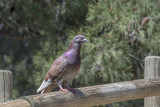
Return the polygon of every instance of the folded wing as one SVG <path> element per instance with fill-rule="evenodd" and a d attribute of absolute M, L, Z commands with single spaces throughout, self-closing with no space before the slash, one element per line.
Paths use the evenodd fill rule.
<path fill-rule="evenodd" d="M 66 66 L 67 68 L 67 63 L 65 62 L 67 62 L 65 57 L 62 55 L 58 58 L 57 58 L 47 73 L 40 87 L 38 88 L 37 93 L 41 92 L 42 93 L 40 94 L 49 92 L 57 85 L 53 83 L 56 81 L 54 80 L 57 80 L 65 71 Z"/>

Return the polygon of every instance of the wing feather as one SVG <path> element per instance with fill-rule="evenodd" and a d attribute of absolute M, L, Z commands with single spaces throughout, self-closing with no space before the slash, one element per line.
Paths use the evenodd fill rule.
<path fill-rule="evenodd" d="M 53 84 L 55 80 L 56 80 L 63 74 L 65 70 L 67 65 L 66 63 L 66 59 L 63 55 L 61 56 L 55 60 L 51 67 L 47 73 L 44 80 L 43 81 L 40 87 L 38 88 L 37 93 L 41 92 L 42 91 L 46 88 L 49 87 L 47 88 L 52 87 L 50 86 L 55 84 Z"/>

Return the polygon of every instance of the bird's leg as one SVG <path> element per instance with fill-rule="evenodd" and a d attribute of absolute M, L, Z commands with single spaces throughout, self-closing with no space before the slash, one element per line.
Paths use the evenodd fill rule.
<path fill-rule="evenodd" d="M 67 85 L 68 90 L 74 92 L 72 93 L 76 93 L 76 90 L 71 88 L 69 85 L 69 82 Z"/>
<path fill-rule="evenodd" d="M 60 91 L 68 92 L 70 90 L 66 89 L 65 90 L 62 86 L 62 84 L 59 80 L 58 85 L 60 89 Z"/>

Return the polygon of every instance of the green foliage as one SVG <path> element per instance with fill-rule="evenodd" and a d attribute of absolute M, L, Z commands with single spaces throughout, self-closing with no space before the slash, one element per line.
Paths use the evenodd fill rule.
<path fill-rule="evenodd" d="M 3 69 L 10 69 L 14 74 L 14 97 L 36 93 L 36 90 L 39 86 L 44 78 L 44 76 L 52 64 L 55 59 L 64 53 L 74 36 L 78 34 L 84 34 L 89 41 L 89 43 L 82 46 L 81 55 L 82 62 L 79 74 L 71 82 L 72 87 L 80 87 L 128 80 L 134 79 L 143 78 L 144 64 L 144 58 L 149 55 L 160 55 L 160 49 L 158 45 L 160 42 L 160 24 L 158 23 L 160 20 L 160 5 L 159 1 L 147 0 L 74 0 L 29 0 L 25 1 L 21 0 L 0 1 L 0 47 L 1 45 L 0 54 L 0 67 Z M 113 107 L 125 106 L 130 107 L 138 107 L 143 106 L 142 100 L 134 100 L 135 104 L 130 102 L 124 102 L 112 104 Z"/>
<path fill-rule="evenodd" d="M 86 19 L 84 23 L 80 28 L 69 31 L 69 35 L 67 45 L 68 45 L 70 40 L 77 34 L 82 34 L 86 36 L 89 41 L 89 43 L 82 47 L 81 54 L 82 59 L 82 63 L 80 71 L 78 75 L 72 82 L 71 85 L 74 87 L 79 87 L 107 83 L 121 81 L 133 79 L 143 78 L 144 64 L 144 58 L 148 55 L 159 55 L 160 51 L 156 44 L 158 44 L 159 40 L 159 26 L 154 23 L 158 23 L 159 17 L 153 18 L 160 12 L 157 5 L 157 2 L 147 1 L 144 0 L 140 1 L 111 1 L 101 0 L 97 2 L 96 1 L 89 4 L 89 10 L 86 16 Z M 60 47 L 58 53 L 53 59 L 53 55 L 49 55 L 50 57 L 44 64 L 43 66 L 39 66 L 39 68 L 45 67 L 43 71 L 43 76 L 45 75 L 55 58 L 62 54 L 67 47 L 65 44 L 65 48 Z M 119 103 L 113 104 L 114 107 L 117 107 L 121 105 L 127 106 L 128 105 L 135 106 L 135 104 L 131 104 L 128 102 Z M 146 26 L 141 25 L 141 24 L 145 17 L 150 17 L 149 23 L 146 24 Z M 36 82 L 38 87 L 40 83 L 39 80 L 44 78 L 41 78 L 41 74 L 39 75 L 36 74 Z M 142 100 L 136 100 L 135 102 L 143 106 Z M 131 32 L 135 32 L 134 35 L 128 36 L 133 33 Z M 150 2 L 144 4 L 145 2 Z M 43 53 L 45 51 L 40 51 Z M 37 65 L 41 64 L 35 63 Z"/>
<path fill-rule="evenodd" d="M 63 18 L 61 19 L 57 18 L 57 20 L 59 22 L 54 23 L 54 27 L 57 27 L 55 28 L 50 28 L 56 32 L 49 32 L 52 33 L 44 37 L 40 44 L 40 49 L 37 53 L 37 54 L 33 56 L 33 63 L 35 66 L 35 70 L 38 71 L 34 73 L 35 79 L 35 85 L 38 87 L 44 78 L 43 78 L 47 72 L 49 68 L 52 64 L 54 59 L 56 59 L 59 55 L 63 53 L 66 48 L 67 50 L 67 45 L 65 46 L 66 43 L 63 41 L 67 40 L 64 38 L 68 37 L 66 35 L 70 29 L 75 28 L 79 28 L 80 24 L 81 25 L 85 18 L 84 18 L 88 8 L 87 7 L 87 3 L 85 0 L 81 0 L 83 1 L 70 2 L 67 4 L 62 3 L 62 6 L 58 8 L 61 9 L 60 18 Z M 57 15 L 56 17 L 56 14 L 52 19 L 56 20 Z M 57 9 L 56 7 L 52 7 L 53 9 Z M 56 37 L 52 36 L 55 35 Z M 49 24 L 52 25 L 52 23 Z M 60 10 L 55 10 L 58 11 Z"/>
<path fill-rule="evenodd" d="M 160 16 L 157 16 L 158 13 L 160 13 L 160 9 L 156 2 L 143 0 L 141 1 L 130 1 L 126 2 L 121 0 L 122 1 L 111 1 L 101 0 L 89 5 L 89 10 L 86 19 L 85 25 L 78 30 L 72 31 L 69 35 L 74 35 L 78 33 L 88 36 L 89 44 L 85 46 L 82 51 L 82 64 L 80 72 L 78 76 L 72 81 L 76 81 L 76 84 L 80 84 L 81 86 L 88 85 L 100 84 L 110 82 L 114 82 L 127 80 L 134 79 L 143 78 L 144 64 L 144 58 L 149 55 L 160 55 L 160 49 L 157 44 L 158 44 L 160 40 L 160 36 L 157 34 L 160 34 L 159 26 L 158 21 L 160 20 Z M 117 107 L 121 105 L 125 106 L 130 104 L 127 102 L 121 103 L 113 104 L 113 107 Z M 149 22 L 144 26 L 141 24 L 144 20 L 145 17 L 149 17 Z M 133 35 L 129 35 L 133 32 L 136 34 Z M 131 29 L 126 29 L 128 25 Z M 140 103 L 138 99 L 135 103 Z"/>
<path fill-rule="evenodd" d="M 33 76 L 36 70 L 41 72 L 46 70 L 45 68 L 46 66 L 48 70 L 49 57 L 50 59 L 52 55 L 52 62 L 59 52 L 60 48 L 64 46 L 63 42 L 66 40 L 66 35 L 69 30 L 73 28 L 78 28 L 82 24 L 85 19 L 85 17 L 88 8 L 87 5 L 89 3 L 84 0 L 78 1 L 65 1 L 55 0 L 51 1 L 43 0 L 45 1 L 39 0 L 29 0 L 25 1 L 21 0 L 10 0 L 8 1 L 0 1 L 0 44 L 1 48 L 0 53 L 1 54 L 0 59 L 1 63 L 0 65 L 1 69 L 8 69 L 14 72 L 14 77 L 14 97 L 31 94 L 35 93 L 36 91 L 35 85 L 33 81 Z M 39 61 L 39 58 L 41 63 L 33 66 L 33 62 Z M 35 56 L 36 54 L 35 60 L 32 60 L 32 56 Z M 41 67 L 45 67 L 42 70 Z"/>

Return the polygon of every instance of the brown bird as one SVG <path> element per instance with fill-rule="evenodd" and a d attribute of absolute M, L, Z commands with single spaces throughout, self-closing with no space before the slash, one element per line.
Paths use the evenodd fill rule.
<path fill-rule="evenodd" d="M 78 74 L 81 62 L 80 56 L 80 52 L 81 46 L 83 43 L 88 42 L 86 38 L 82 35 L 77 35 L 72 41 L 69 47 L 66 52 L 56 59 L 51 67 L 47 73 L 40 87 L 38 88 L 37 93 L 41 92 L 41 94 L 51 92 L 53 88 L 57 86 L 57 83 L 60 89 L 60 91 L 64 91 L 66 92 L 71 91 L 75 93 L 77 92 L 69 86 L 70 80 L 72 79 Z M 63 83 L 66 87 L 67 85 L 67 89 L 64 89 L 62 86 Z"/>

